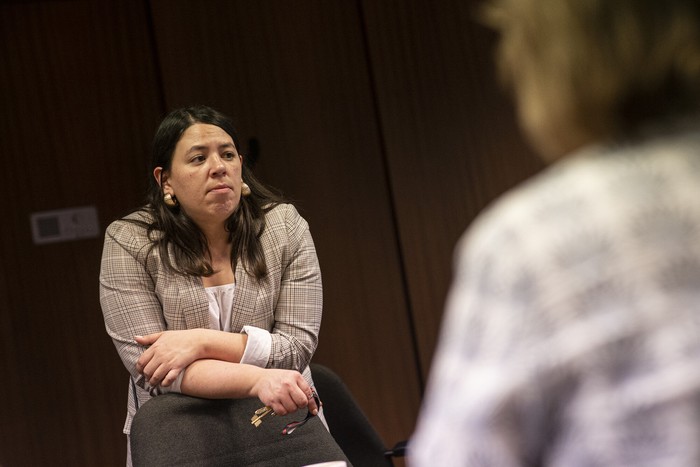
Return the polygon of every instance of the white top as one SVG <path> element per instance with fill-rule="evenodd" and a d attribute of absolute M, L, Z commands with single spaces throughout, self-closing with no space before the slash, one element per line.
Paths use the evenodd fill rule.
<path fill-rule="evenodd" d="M 231 316 L 233 312 L 233 304 L 235 293 L 235 283 L 217 286 L 205 287 L 209 302 L 210 328 L 227 332 L 231 332 Z M 271 351 L 271 335 L 267 330 L 251 326 L 244 326 L 242 332 L 248 334 L 248 339 L 246 347 L 240 363 L 250 364 L 261 367 L 266 367 Z"/>
<path fill-rule="evenodd" d="M 209 303 L 210 329 L 231 332 L 231 318 L 233 311 L 233 305 L 235 293 L 235 283 L 206 287 L 205 289 Z M 269 331 L 253 326 L 244 326 L 242 332 L 248 335 L 247 344 L 240 362 L 264 368 L 266 367 L 271 353 L 272 339 Z M 184 369 L 170 388 L 163 388 L 163 392 L 181 392 L 180 387 L 185 371 Z"/>
<path fill-rule="evenodd" d="M 235 292 L 235 283 L 231 283 L 223 285 L 207 287 L 205 289 L 208 298 L 209 304 L 210 328 L 212 329 L 230 332 L 231 315 Z"/>

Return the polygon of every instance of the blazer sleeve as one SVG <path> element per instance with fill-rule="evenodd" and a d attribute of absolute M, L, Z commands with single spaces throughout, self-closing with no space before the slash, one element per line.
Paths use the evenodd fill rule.
<path fill-rule="evenodd" d="M 143 376 L 136 371 L 136 362 L 144 349 L 133 340 L 135 335 L 145 335 L 165 330 L 166 326 L 160 302 L 156 294 L 154 279 L 147 269 L 146 254 L 149 244 L 144 228 L 125 221 L 121 220 L 111 224 L 106 231 L 100 273 L 100 301 L 107 333 L 111 338 L 121 359 L 137 385 L 147 390 L 151 390 Z"/>
<path fill-rule="evenodd" d="M 283 214 L 283 224 L 287 239 L 287 249 L 281 254 L 283 258 L 279 294 L 274 313 L 274 324 L 271 332 L 272 346 L 268 367 L 296 369 L 301 372 L 307 367 L 317 347 L 322 315 L 322 285 L 320 268 L 313 240 L 307 222 L 303 219 L 292 205 L 284 205 Z"/>

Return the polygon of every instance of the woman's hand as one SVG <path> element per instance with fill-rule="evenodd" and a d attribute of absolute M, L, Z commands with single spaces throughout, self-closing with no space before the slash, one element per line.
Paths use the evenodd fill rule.
<path fill-rule="evenodd" d="M 285 415 L 307 406 L 308 410 L 315 416 L 318 412 L 318 407 L 314 399 L 312 389 L 303 377 L 298 371 L 277 369 L 261 369 L 259 376 L 252 389 L 252 394 L 258 397 L 264 405 L 271 407 L 274 412 L 279 415 Z"/>
<path fill-rule="evenodd" d="M 166 331 L 152 334 L 145 336 L 136 336 L 135 339 L 138 344 L 148 347 L 137 361 L 136 368 L 139 373 L 143 374 L 151 386 L 170 386 L 184 369 L 193 362 L 202 357 L 205 335 L 200 329 L 190 329 L 192 330 Z"/>

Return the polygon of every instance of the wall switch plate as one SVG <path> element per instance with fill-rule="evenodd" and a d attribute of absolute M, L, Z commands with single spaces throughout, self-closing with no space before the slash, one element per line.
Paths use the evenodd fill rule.
<path fill-rule="evenodd" d="M 41 244 L 97 237 L 100 233 L 99 228 L 97 211 L 94 206 L 86 206 L 67 209 L 39 212 L 31 214 L 32 237 L 35 244 Z"/>

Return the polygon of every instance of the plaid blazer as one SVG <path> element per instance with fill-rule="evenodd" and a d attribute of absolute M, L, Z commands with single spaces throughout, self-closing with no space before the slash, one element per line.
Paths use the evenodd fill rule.
<path fill-rule="evenodd" d="M 112 223 L 106 230 L 100 276 L 100 300 L 106 329 L 131 377 L 125 433 L 129 433 L 133 416 L 140 405 L 160 392 L 159 388 L 149 388 L 142 375 L 135 370 L 136 362 L 144 349 L 133 340 L 135 335 L 145 335 L 165 330 L 178 330 L 209 327 L 208 302 L 201 278 L 176 274 L 166 270 L 156 248 L 147 256 L 151 243 L 147 237 L 145 228 L 122 219 Z M 307 223 L 290 203 L 277 206 L 266 214 L 266 226 L 260 239 L 269 273 L 259 281 L 246 273 L 240 261 L 235 268 L 236 287 L 231 324 L 232 332 L 240 332 L 244 324 L 270 330 L 272 338 L 271 355 L 266 367 L 297 369 L 312 383 L 308 364 L 317 347 L 322 311 L 322 290 L 321 275 L 313 241 Z M 147 218 L 146 212 L 140 211 L 126 218 Z"/>

